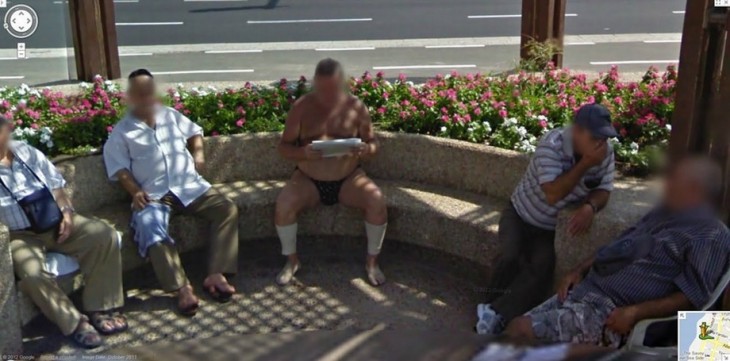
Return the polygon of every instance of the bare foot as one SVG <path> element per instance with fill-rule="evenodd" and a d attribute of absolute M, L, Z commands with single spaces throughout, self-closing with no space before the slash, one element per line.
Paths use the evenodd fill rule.
<path fill-rule="evenodd" d="M 386 282 L 386 278 L 384 274 L 380 268 L 377 262 L 377 256 L 368 256 L 366 263 L 366 271 L 368 278 L 369 282 L 374 286 L 380 286 Z"/>
<path fill-rule="evenodd" d="M 297 271 L 299 270 L 300 264 L 298 260 L 289 259 L 286 264 L 277 276 L 276 281 L 280 285 L 285 285 L 289 283 L 293 278 Z"/>
<path fill-rule="evenodd" d="M 193 315 L 196 313 L 199 306 L 199 299 L 195 295 L 193 289 L 191 285 L 186 285 L 178 290 L 178 308 L 183 315 Z"/>

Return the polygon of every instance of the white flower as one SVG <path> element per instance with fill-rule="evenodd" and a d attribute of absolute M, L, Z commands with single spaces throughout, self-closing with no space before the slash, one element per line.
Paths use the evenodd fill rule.
<path fill-rule="evenodd" d="M 490 123 L 485 121 L 485 122 L 482 123 L 485 130 L 485 131 L 489 133 L 492 130 L 491 127 Z"/>
<path fill-rule="evenodd" d="M 173 93 L 173 97 L 180 97 L 180 93 L 176 91 Z"/>
<path fill-rule="evenodd" d="M 503 127 L 509 127 L 518 123 L 517 119 L 513 117 L 514 118 L 508 118 L 504 119 L 503 123 Z"/>
<path fill-rule="evenodd" d="M 665 127 L 667 130 L 667 131 L 671 132 L 672 131 L 672 127 L 671 124 L 666 124 Z"/>
<path fill-rule="evenodd" d="M 183 84 L 181 83 L 177 83 L 177 88 L 180 89 L 184 88 Z"/>
<path fill-rule="evenodd" d="M 615 145 L 619 143 L 619 139 L 615 137 L 611 138 L 610 137 L 609 142 L 610 144 Z"/>
<path fill-rule="evenodd" d="M 31 89 L 30 92 L 31 95 L 34 96 L 38 97 L 42 95 L 41 94 L 37 89 Z"/>
<path fill-rule="evenodd" d="M 26 95 L 27 93 L 27 91 L 25 89 L 21 88 L 17 90 L 17 93 L 22 96 Z"/>
<path fill-rule="evenodd" d="M 415 84 L 411 81 L 407 81 L 405 84 L 410 87 L 413 87 L 414 85 Z"/>
<path fill-rule="evenodd" d="M 54 147 L 54 145 L 53 141 L 50 141 L 50 140 L 46 143 L 45 144 L 48 149 L 49 147 L 49 149 Z"/>
<path fill-rule="evenodd" d="M 639 145 L 635 142 L 633 142 L 630 144 L 631 154 L 637 154 L 639 150 Z"/>
<path fill-rule="evenodd" d="M 517 128 L 517 133 L 521 136 L 519 137 L 524 138 L 527 134 L 528 133 L 527 129 L 522 126 L 521 126 Z"/>
<path fill-rule="evenodd" d="M 471 133 L 475 130 L 471 127 L 470 127 L 466 130 L 470 133 Z"/>
<path fill-rule="evenodd" d="M 538 115 L 537 118 L 540 121 L 548 121 L 548 118 L 546 116 L 542 115 Z"/>
<path fill-rule="evenodd" d="M 97 73 L 94 77 L 95 81 L 96 80 L 102 79 L 102 76 L 98 74 Z"/>
<path fill-rule="evenodd" d="M 21 99 L 18 101 L 19 105 L 21 105 L 25 106 L 27 104 L 27 100 L 23 99 Z"/>
<path fill-rule="evenodd" d="M 209 85 L 208 88 L 210 90 L 213 92 L 217 92 L 217 90 L 213 85 Z"/>
<path fill-rule="evenodd" d="M 88 89 L 90 88 L 90 84 L 89 84 L 85 82 L 82 82 L 78 85 L 83 89 Z"/>
<path fill-rule="evenodd" d="M 445 133 L 447 130 L 448 129 L 444 126 L 441 127 L 441 132 Z"/>

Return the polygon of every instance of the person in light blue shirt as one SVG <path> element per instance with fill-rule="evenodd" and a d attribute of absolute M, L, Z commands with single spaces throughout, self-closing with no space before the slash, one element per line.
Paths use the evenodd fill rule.
<path fill-rule="evenodd" d="M 210 249 L 208 275 L 203 283 L 204 291 L 219 302 L 228 302 L 236 290 L 225 277 L 237 272 L 238 245 L 238 209 L 233 202 L 214 189 L 199 173 L 205 166 L 202 128 L 177 111 L 161 105 L 157 95 L 153 77 L 149 71 L 141 69 L 130 73 L 128 91 L 129 111 L 113 129 L 104 147 L 104 159 L 109 178 L 120 183 L 132 197 L 132 226 L 135 232 L 135 238 L 142 256 L 149 256 L 157 277 L 166 292 L 178 292 L 178 306 L 182 315 L 191 316 L 197 312 L 199 302 L 182 267 L 173 239 L 167 233 L 167 226 L 171 212 L 194 215 L 211 222 Z"/>

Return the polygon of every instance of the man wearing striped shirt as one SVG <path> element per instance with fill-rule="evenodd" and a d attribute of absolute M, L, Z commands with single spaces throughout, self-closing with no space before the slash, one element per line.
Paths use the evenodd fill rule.
<path fill-rule="evenodd" d="M 636 224 L 565 276 L 558 288 L 558 294 L 525 315 L 514 319 L 507 328 L 507 334 L 525 340 L 537 340 L 553 342 L 568 342 L 613 347 L 619 347 L 624 336 L 628 335 L 636 323 L 643 319 L 670 316 L 681 310 L 702 309 L 730 264 L 730 230 L 719 220 L 713 203 L 722 196 L 722 172 L 717 164 L 703 157 L 692 157 L 679 162 L 669 173 L 665 183 L 663 201 Z"/>
<path fill-rule="evenodd" d="M 572 126 L 553 130 L 546 134 L 539 143 L 525 174 L 512 195 L 510 205 L 503 211 L 499 225 L 499 240 L 501 256 L 495 268 L 487 304 L 478 304 L 477 313 L 479 318 L 476 329 L 479 334 L 495 334 L 501 332 L 508 322 L 539 304 L 550 291 L 555 263 L 554 239 L 558 212 L 569 205 L 582 203 L 570 220 L 568 230 L 573 234 L 583 233 L 590 227 L 594 214 L 606 205 L 613 186 L 614 162 L 613 150 L 607 139 L 617 136 L 607 109 L 599 104 L 586 104 L 578 110 Z"/>

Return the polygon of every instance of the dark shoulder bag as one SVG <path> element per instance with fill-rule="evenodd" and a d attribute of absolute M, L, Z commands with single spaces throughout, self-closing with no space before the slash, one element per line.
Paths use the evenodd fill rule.
<path fill-rule="evenodd" d="M 15 154 L 15 159 L 24 167 L 29 170 L 38 181 L 43 185 L 42 189 L 37 190 L 21 199 L 17 199 L 13 193 L 2 180 L 0 176 L 0 183 L 11 196 L 18 204 L 24 212 L 31 226 L 30 230 L 37 234 L 45 233 L 56 228 L 60 224 L 63 219 L 63 215 L 55 200 L 53 195 L 48 187 L 32 169 L 21 159 Z"/>

